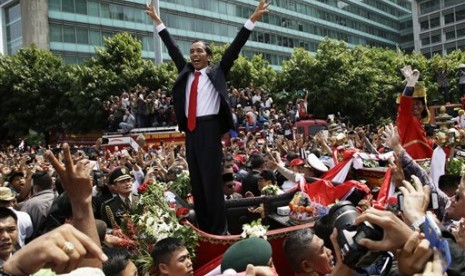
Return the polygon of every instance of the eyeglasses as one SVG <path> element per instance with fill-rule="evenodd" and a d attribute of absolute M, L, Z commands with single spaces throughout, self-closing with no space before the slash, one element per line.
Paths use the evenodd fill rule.
<path fill-rule="evenodd" d="M 228 184 L 227 187 L 230 188 L 234 188 L 235 184 Z"/>

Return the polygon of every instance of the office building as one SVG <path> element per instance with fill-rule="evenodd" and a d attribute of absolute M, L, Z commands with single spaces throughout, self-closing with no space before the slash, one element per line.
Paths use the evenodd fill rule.
<path fill-rule="evenodd" d="M 243 54 L 248 57 L 260 53 L 274 66 L 278 68 L 284 60 L 290 56 L 294 47 L 302 47 L 311 52 L 315 52 L 320 41 L 326 37 L 346 41 L 350 46 L 366 45 L 413 50 L 413 34 L 411 20 L 411 0 L 273 0 L 270 13 L 263 16 L 243 50 Z M 110 37 L 118 32 L 126 31 L 141 40 L 144 58 L 157 58 L 156 52 L 164 61 L 169 59 L 165 47 L 158 47 L 159 42 L 154 35 L 154 27 L 152 21 L 144 12 L 146 0 L 0 0 L 1 38 L 0 51 L 6 54 L 12 54 L 21 47 L 34 43 L 59 55 L 68 63 L 82 62 L 93 54 L 96 46 L 102 46 L 104 37 Z M 162 18 L 186 55 L 193 39 L 201 39 L 218 44 L 229 43 L 246 20 L 254 12 L 257 0 L 153 0 L 159 3 Z"/>
<path fill-rule="evenodd" d="M 465 50 L 465 1 L 461 0 L 414 0 L 412 7 L 412 15 L 415 51 L 419 51 L 429 58 L 436 54 L 447 54 L 458 49 Z"/>

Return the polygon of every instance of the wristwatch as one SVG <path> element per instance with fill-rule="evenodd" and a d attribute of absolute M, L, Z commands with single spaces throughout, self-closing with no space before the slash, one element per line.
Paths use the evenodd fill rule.
<path fill-rule="evenodd" d="M 425 216 L 422 216 L 422 217 L 418 219 L 411 224 L 411 228 L 414 230 L 421 230 L 420 226 L 423 224 L 424 224 L 425 220 Z"/>

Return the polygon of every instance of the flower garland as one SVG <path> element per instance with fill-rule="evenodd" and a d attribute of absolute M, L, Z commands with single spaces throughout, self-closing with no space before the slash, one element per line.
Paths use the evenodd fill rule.
<path fill-rule="evenodd" d="M 266 240 L 267 239 L 266 235 L 267 229 L 268 231 L 269 226 L 265 226 L 261 224 L 261 219 L 257 219 L 256 221 L 253 221 L 249 224 L 243 224 L 242 226 L 243 232 L 241 233 L 241 237 L 245 239 L 245 238 L 254 237 L 262 238 Z"/>
<path fill-rule="evenodd" d="M 144 272 L 149 272 L 152 268 L 152 259 L 150 255 L 154 245 L 160 240 L 169 237 L 179 238 L 185 242 L 186 247 L 193 257 L 195 250 L 198 245 L 198 235 L 192 227 L 181 224 L 176 214 L 179 208 L 174 203 L 169 203 L 166 197 L 166 186 L 161 183 L 153 181 L 149 181 L 142 184 L 138 190 L 141 196 L 140 198 L 138 212 L 127 218 L 123 224 L 122 229 L 125 234 L 137 244 L 136 252 L 131 252 L 135 257 L 134 261 L 143 267 Z"/>

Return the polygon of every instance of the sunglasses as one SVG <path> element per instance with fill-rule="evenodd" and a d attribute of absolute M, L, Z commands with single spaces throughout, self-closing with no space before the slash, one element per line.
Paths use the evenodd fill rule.
<path fill-rule="evenodd" d="M 461 199 L 459 191 L 456 191 L 455 196 L 455 201 L 459 201 Z"/>
<path fill-rule="evenodd" d="M 230 188 L 234 188 L 235 184 L 228 184 L 227 187 Z"/>

